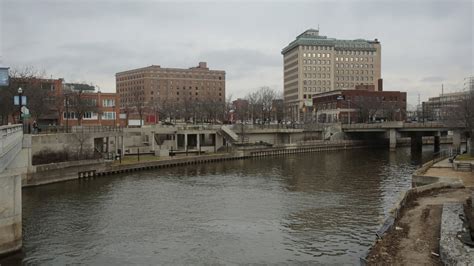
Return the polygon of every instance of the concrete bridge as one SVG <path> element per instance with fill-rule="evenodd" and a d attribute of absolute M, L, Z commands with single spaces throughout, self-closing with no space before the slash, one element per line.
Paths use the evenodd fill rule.
<path fill-rule="evenodd" d="M 434 151 L 437 152 L 440 148 L 440 137 L 447 135 L 448 131 L 453 131 L 453 147 L 459 150 L 461 143 L 461 138 L 462 128 L 455 128 L 449 127 L 442 123 L 417 123 L 395 122 L 386 122 L 384 123 L 354 124 L 342 124 L 342 131 L 350 137 L 355 139 L 360 138 L 388 138 L 389 140 L 390 149 L 393 150 L 397 147 L 397 138 L 407 137 L 411 138 L 411 146 L 413 152 L 421 152 L 422 146 L 422 136 L 434 136 Z"/>
<path fill-rule="evenodd" d="M 22 125 L 9 125 L 7 126 L 0 126 L 0 255 L 12 252 L 21 249 L 22 243 L 22 220 L 21 213 L 22 209 L 21 198 L 21 186 L 22 174 L 26 173 L 26 165 L 23 165 L 21 157 L 25 155 L 22 149 L 24 143 L 23 136 Z"/>

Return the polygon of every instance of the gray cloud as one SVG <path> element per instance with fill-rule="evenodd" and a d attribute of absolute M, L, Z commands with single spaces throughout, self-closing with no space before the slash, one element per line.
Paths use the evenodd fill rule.
<path fill-rule="evenodd" d="M 221 69 L 227 71 L 227 92 L 237 98 L 260 86 L 268 85 L 280 90 L 283 86 L 281 49 L 307 28 L 315 28 L 320 25 L 322 34 L 341 39 L 378 38 L 382 43 L 382 73 L 385 89 L 408 91 L 409 102 L 414 104 L 420 94 L 423 100 L 439 93 L 438 83 L 443 82 L 447 91 L 461 88 L 463 78 L 473 73 L 473 3 L 469 1 L 361 1 L 302 2 L 212 2 L 116 1 L 2 0 L 0 4 L 0 57 L 1 63 L 11 66 L 31 65 L 44 69 L 55 76 L 78 81 L 84 80 L 98 84 L 107 91 L 115 90 L 115 72 L 155 64 L 165 67 L 191 67 L 204 60 L 213 69 Z"/>
<path fill-rule="evenodd" d="M 444 78 L 436 76 L 434 77 L 426 77 L 421 80 L 421 82 L 426 82 L 430 83 L 437 82 L 441 82 L 445 79 Z"/>

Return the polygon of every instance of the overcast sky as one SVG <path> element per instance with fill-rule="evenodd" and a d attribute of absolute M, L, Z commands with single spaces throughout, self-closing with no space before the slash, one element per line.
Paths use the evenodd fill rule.
<path fill-rule="evenodd" d="M 172 2 L 158 1 L 82 1 L 0 0 L 0 64 L 12 67 L 32 66 L 44 70 L 55 78 L 63 77 L 69 82 L 86 82 L 96 84 L 104 91 L 115 91 L 115 72 L 156 64 L 165 67 L 186 68 L 197 65 L 199 61 L 206 61 L 211 69 L 225 70 L 227 95 L 242 97 L 248 92 L 262 86 L 268 86 L 281 91 L 283 87 L 283 71 L 281 50 L 299 34 L 307 29 L 320 27 L 320 34 L 340 39 L 380 39 L 382 46 L 382 77 L 384 81 L 384 90 L 395 90 L 408 91 L 408 104 L 416 104 L 419 93 L 422 100 L 440 93 L 442 83 L 446 92 L 462 90 L 464 78 L 473 74 L 473 23 L 473 1 L 426 1 L 289 1 L 285 2 L 261 1 L 185 1 Z"/>

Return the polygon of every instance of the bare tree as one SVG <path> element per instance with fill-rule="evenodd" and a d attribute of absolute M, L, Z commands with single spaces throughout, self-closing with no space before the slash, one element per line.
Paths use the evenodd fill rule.
<path fill-rule="evenodd" d="M 272 106 L 273 102 L 276 98 L 276 92 L 268 87 L 261 87 L 258 92 L 261 111 L 262 113 L 262 120 L 266 121 L 271 119 Z"/>
<path fill-rule="evenodd" d="M 470 156 L 474 156 L 474 91 L 470 90 L 465 93 L 460 99 L 454 102 L 451 102 L 443 107 L 443 121 L 449 126 L 453 128 L 464 128 L 468 135 L 470 144 Z"/>
<path fill-rule="evenodd" d="M 13 100 L 12 101 L 13 96 L 17 95 L 17 91 L 20 86 L 24 90 L 23 94 L 28 98 L 26 105 L 33 119 L 37 120 L 46 115 L 52 113 L 52 107 L 50 102 L 51 96 L 54 96 L 53 84 L 44 83 L 42 79 L 46 77 L 45 71 L 40 71 L 32 67 L 29 66 L 21 68 L 15 68 L 9 71 L 10 79 L 10 83 L 5 93 L 3 93 L 2 101 L 0 103 L 2 106 L 7 105 L 11 112 L 15 113 L 16 111 L 12 104 Z M 7 115 L 6 112 L 2 112 L 2 116 Z"/>
<path fill-rule="evenodd" d="M 85 113 L 90 112 L 96 112 L 98 111 L 97 104 L 94 100 L 96 100 L 87 97 L 85 92 L 82 90 L 78 90 L 70 93 L 69 100 L 69 108 L 74 112 L 79 125 L 82 125 L 82 121 L 85 114 Z"/>
<path fill-rule="evenodd" d="M 146 105 L 145 101 L 144 103 L 143 92 L 141 91 L 136 91 L 134 92 L 133 93 L 133 102 L 129 103 L 128 105 L 129 109 L 138 114 L 140 121 L 140 126 L 143 126 L 143 116 L 145 111 Z"/>
<path fill-rule="evenodd" d="M 258 110 L 260 109 L 259 106 L 259 97 L 258 92 L 251 92 L 253 93 L 249 93 L 245 98 L 248 102 L 249 110 L 249 114 L 250 118 L 252 121 L 252 123 L 255 123 L 258 118 Z"/>
<path fill-rule="evenodd" d="M 360 123 L 364 123 L 369 122 L 371 118 L 372 118 L 378 113 L 382 110 L 382 99 L 381 99 L 377 97 L 362 97 L 358 98 L 354 98 L 356 99 L 352 101 L 347 101 L 348 107 L 351 108 L 356 107 L 358 115 L 357 114 L 359 124 Z"/>

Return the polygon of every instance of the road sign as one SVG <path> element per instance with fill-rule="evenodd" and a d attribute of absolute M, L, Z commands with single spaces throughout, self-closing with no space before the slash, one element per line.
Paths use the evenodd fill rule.
<path fill-rule="evenodd" d="M 14 96 L 14 105 L 18 106 L 20 105 L 19 100 L 19 96 Z M 22 103 L 21 101 L 22 106 L 27 105 L 27 98 L 26 96 L 22 96 Z"/>
<path fill-rule="evenodd" d="M 9 74 L 8 72 L 9 68 L 5 67 L 0 67 L 0 86 L 8 86 L 9 84 Z"/>
<path fill-rule="evenodd" d="M 29 115 L 30 114 L 29 110 L 26 106 L 22 106 L 21 109 L 22 114 Z"/>

